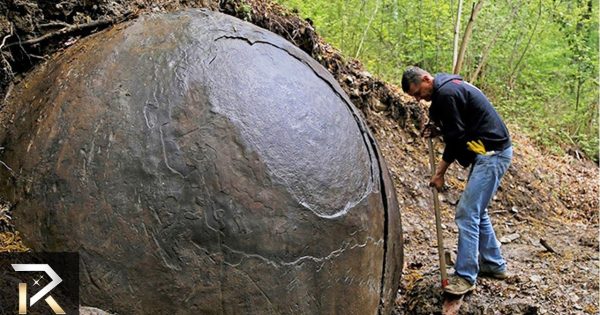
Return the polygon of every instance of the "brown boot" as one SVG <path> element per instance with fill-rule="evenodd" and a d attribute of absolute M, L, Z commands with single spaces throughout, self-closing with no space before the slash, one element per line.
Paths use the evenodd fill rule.
<path fill-rule="evenodd" d="M 503 280 L 508 279 L 509 275 L 506 270 L 502 271 L 496 271 L 494 270 L 490 267 L 485 264 L 480 264 L 480 269 L 478 275 L 478 276 Z"/>
<path fill-rule="evenodd" d="M 449 282 L 447 286 L 443 289 L 445 293 L 448 293 L 454 295 L 463 295 L 475 289 L 475 284 L 471 284 L 469 281 L 462 277 L 455 275 L 449 277 Z"/>

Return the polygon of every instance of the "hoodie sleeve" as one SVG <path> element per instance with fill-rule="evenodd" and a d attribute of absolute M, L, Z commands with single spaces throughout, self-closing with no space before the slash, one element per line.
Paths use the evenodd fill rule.
<path fill-rule="evenodd" d="M 438 115 L 436 115 L 441 123 L 441 128 L 445 143 L 446 143 L 444 152 L 442 157 L 444 161 L 451 163 L 456 159 L 458 154 L 466 145 L 465 125 L 460 112 L 460 109 L 465 107 L 465 101 L 457 95 L 445 95 L 440 98 L 439 110 Z"/>

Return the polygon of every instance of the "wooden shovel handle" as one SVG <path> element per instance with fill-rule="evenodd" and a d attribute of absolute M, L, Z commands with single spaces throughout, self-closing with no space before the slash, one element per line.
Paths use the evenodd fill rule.
<path fill-rule="evenodd" d="M 434 205 L 435 213 L 435 218 L 437 237 L 437 241 L 440 267 L 442 288 L 447 287 L 448 281 L 444 251 L 443 234 L 441 226 L 441 216 L 440 207 L 437 188 L 431 187 Z M 432 138 L 428 138 L 429 152 L 429 156 L 431 171 L 431 176 L 435 175 L 435 159 L 433 147 L 433 143 Z"/>

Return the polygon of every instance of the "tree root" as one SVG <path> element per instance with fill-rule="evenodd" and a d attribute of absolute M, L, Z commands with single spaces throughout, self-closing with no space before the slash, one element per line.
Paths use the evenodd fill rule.
<path fill-rule="evenodd" d="M 70 25 L 56 31 L 47 33 L 39 37 L 31 39 L 24 41 L 19 41 L 10 43 L 3 46 L 6 48 L 17 45 L 28 46 L 34 45 L 52 38 L 69 34 L 85 31 L 96 28 L 104 28 L 108 26 L 122 22 L 136 16 L 132 12 L 128 12 L 123 15 L 115 18 L 103 19 L 94 21 L 87 23 L 74 25 Z M 0 50 L 2 47 L 0 45 Z"/>

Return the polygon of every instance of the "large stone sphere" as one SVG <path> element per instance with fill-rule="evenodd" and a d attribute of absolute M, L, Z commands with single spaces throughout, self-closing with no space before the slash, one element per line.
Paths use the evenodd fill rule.
<path fill-rule="evenodd" d="M 402 264 L 401 224 L 395 194 L 385 163 L 364 121 L 332 76 L 313 59 L 277 35 L 232 17 L 208 11 L 192 10 L 173 14 L 150 15 L 83 39 L 36 70 L 17 86 L 2 113 L 1 160 L 7 165 L 0 167 L 0 196 L 14 203 L 15 222 L 26 244 L 35 250 L 79 252 L 81 261 L 81 303 L 124 314 L 389 314 L 393 305 Z"/>

